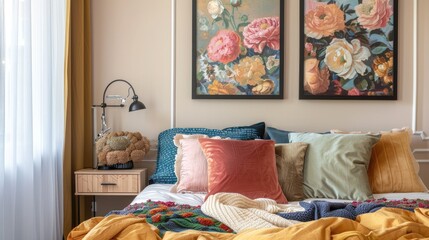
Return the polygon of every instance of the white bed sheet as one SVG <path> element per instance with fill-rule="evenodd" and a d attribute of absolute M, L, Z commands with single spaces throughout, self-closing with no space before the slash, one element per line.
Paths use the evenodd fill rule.
<path fill-rule="evenodd" d="M 146 202 L 147 200 L 168 202 L 169 201 L 174 202 L 178 204 L 187 204 L 193 206 L 201 206 L 204 202 L 205 194 L 189 194 L 171 193 L 170 190 L 173 184 L 151 184 L 144 189 L 139 195 L 135 197 L 131 204 Z M 385 198 L 388 200 L 401 200 L 405 198 L 410 199 L 420 199 L 429 200 L 429 192 L 413 192 L 411 193 L 396 193 L 374 194 L 373 195 L 375 199 Z M 332 202 L 351 202 L 351 201 L 335 199 L 307 199 L 304 201 L 324 200 Z M 295 202 L 288 202 L 292 204 Z"/>
<path fill-rule="evenodd" d="M 193 206 L 201 206 L 204 202 L 205 194 L 189 194 L 171 193 L 170 190 L 173 184 L 151 184 L 146 187 L 143 191 L 138 194 L 132 202 L 131 204 L 146 202 L 147 200 L 168 202 L 169 201 L 174 202 L 178 204 L 187 204 Z"/>

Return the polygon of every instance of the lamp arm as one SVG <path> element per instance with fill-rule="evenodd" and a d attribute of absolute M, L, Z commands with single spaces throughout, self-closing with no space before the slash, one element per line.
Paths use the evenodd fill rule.
<path fill-rule="evenodd" d="M 109 87 L 111 85 L 116 82 L 124 82 L 129 85 L 129 86 L 132 90 L 133 94 L 133 99 L 138 98 L 133 87 L 128 81 L 121 79 L 118 79 L 114 80 L 107 85 L 104 91 L 103 96 L 102 104 L 100 106 L 103 110 L 103 114 L 105 114 L 105 109 L 107 106 L 105 102 L 105 97 L 107 90 Z"/>

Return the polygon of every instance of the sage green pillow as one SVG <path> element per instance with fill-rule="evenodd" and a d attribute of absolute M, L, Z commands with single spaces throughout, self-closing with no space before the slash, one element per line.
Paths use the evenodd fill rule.
<path fill-rule="evenodd" d="M 342 134 L 329 134 L 325 135 L 314 133 L 289 133 L 290 142 L 305 142 L 309 144 L 305 157 L 304 168 L 304 195 L 308 198 L 323 198 L 353 200 L 364 200 L 372 198 L 372 193 L 368 178 L 367 171 L 371 155 L 372 146 L 379 140 L 380 136 L 357 134 L 344 135 Z"/>

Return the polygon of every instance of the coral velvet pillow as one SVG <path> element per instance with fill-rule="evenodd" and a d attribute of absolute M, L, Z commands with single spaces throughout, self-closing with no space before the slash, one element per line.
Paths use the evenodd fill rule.
<path fill-rule="evenodd" d="M 369 182 L 371 186 L 373 193 L 404 192 L 423 192 L 427 190 L 422 181 L 418 175 L 418 167 L 416 167 L 416 161 L 412 153 L 410 145 L 411 143 L 411 136 L 409 132 L 405 131 L 398 131 L 396 132 L 390 132 L 382 133 L 380 141 L 373 146 L 368 172 Z"/>
<path fill-rule="evenodd" d="M 267 198 L 275 200 L 278 203 L 287 203 L 287 200 L 283 193 L 278 181 L 275 152 L 274 147 L 275 143 L 270 140 L 244 141 L 236 140 L 224 140 L 200 138 L 199 140 L 202 149 L 207 159 L 208 167 L 208 193 L 206 198 L 219 192 L 228 192 L 239 193 L 252 199 L 261 198 Z"/>
<path fill-rule="evenodd" d="M 230 138 L 244 140 L 254 139 L 258 138 L 258 130 L 252 127 L 247 128 L 243 127 L 238 128 L 232 128 L 224 130 L 201 128 L 174 128 L 166 130 L 160 133 L 158 137 L 158 152 L 155 172 L 150 178 L 150 183 L 166 183 L 173 184 L 177 182 L 177 178 L 175 172 L 175 157 L 177 153 L 177 148 L 174 144 L 173 139 L 176 134 L 189 134 L 187 135 L 199 134 L 206 135 L 210 137 L 217 136 L 224 138 Z"/>

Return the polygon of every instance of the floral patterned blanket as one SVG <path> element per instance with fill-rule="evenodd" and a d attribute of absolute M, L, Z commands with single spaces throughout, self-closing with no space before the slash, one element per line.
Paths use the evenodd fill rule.
<path fill-rule="evenodd" d="M 229 233 L 233 232 L 228 226 L 206 215 L 201 211 L 200 206 L 180 205 L 173 202 L 152 201 L 150 200 L 146 202 L 130 205 L 124 209 L 119 211 L 111 211 L 108 215 L 114 214 L 123 215 L 132 214 L 141 218 L 145 218 L 147 222 L 155 226 L 160 230 L 161 236 L 165 234 L 166 231 L 180 232 L 186 230 L 193 229 L 193 230 Z"/>

